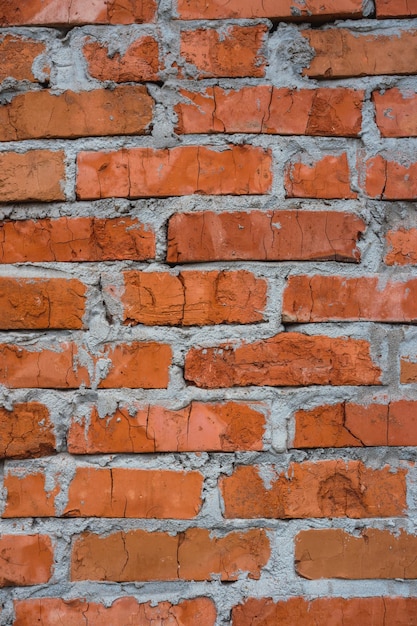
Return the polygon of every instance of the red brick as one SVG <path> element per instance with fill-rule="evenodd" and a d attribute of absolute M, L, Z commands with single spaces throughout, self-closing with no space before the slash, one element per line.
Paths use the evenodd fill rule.
<path fill-rule="evenodd" d="M 274 0 L 232 0 L 226 3 L 221 0 L 212 0 L 208 2 L 204 0 L 177 0 L 178 11 L 180 19 L 188 20 L 197 19 L 255 18 L 268 18 L 277 20 L 296 21 L 305 20 L 309 22 L 316 19 L 324 19 L 328 20 L 359 17 L 363 15 L 361 0 L 327 0 L 323 1 L 311 0 L 304 1 L 300 0 L 282 0 L 278 3 Z"/>
<path fill-rule="evenodd" d="M 0 41 L 0 56 L 1 60 L 0 71 L 0 82 L 9 77 L 19 81 L 26 80 L 32 82 L 39 82 L 33 72 L 32 66 L 36 58 L 47 50 L 44 43 L 16 35 L 6 34 Z M 45 65 L 43 69 L 45 76 L 49 76 L 50 67 Z"/>
<path fill-rule="evenodd" d="M 202 503 L 201 497 L 203 478 L 199 472 L 179 472 L 159 470 L 140 470 L 123 468 L 99 469 L 88 467 L 78 467 L 69 487 L 69 500 L 64 512 L 64 516 L 73 517 L 161 518 L 192 519 L 198 514 Z"/>
<path fill-rule="evenodd" d="M 383 94 L 377 91 L 373 92 L 372 97 L 375 106 L 376 114 L 376 122 L 382 136 L 385 137 L 408 137 L 417 136 L 417 114 L 416 110 L 417 102 L 417 93 L 409 91 L 403 92 L 396 88 L 386 90 Z"/>
<path fill-rule="evenodd" d="M 284 292 L 282 318 L 285 323 L 300 323 L 350 320 L 355 321 L 364 320 L 368 321 L 409 323 L 417 320 L 417 279 L 412 279 L 404 282 L 383 280 L 376 276 L 369 277 L 347 278 L 340 276 L 316 276 L 290 276 L 287 280 L 287 284 Z"/>
<path fill-rule="evenodd" d="M 47 407 L 37 402 L 15 403 L 12 409 L 0 408 L 0 458 L 13 458 L 17 459 L 38 457 L 53 454 L 56 449 L 56 443 L 53 426 Z"/>
<path fill-rule="evenodd" d="M 264 85 L 244 87 L 234 90 L 226 90 L 216 86 L 197 92 L 181 90 L 181 95 L 188 100 L 175 106 L 178 117 L 177 133 L 263 133 L 289 135 L 311 135 L 356 137 L 360 131 L 361 127 L 364 92 L 345 88 L 333 89 L 301 89 L 277 88 Z"/>
<path fill-rule="evenodd" d="M 71 581 L 89 580 L 125 582 L 134 581 L 167 580 L 192 580 L 197 581 L 210 580 L 215 574 L 225 581 L 235 581 L 242 572 L 255 579 L 260 577 L 261 568 L 266 565 L 270 555 L 269 542 L 263 529 L 256 529 L 240 532 L 232 532 L 220 538 L 210 537 L 210 531 L 202 528 L 191 528 L 175 536 L 160 532 L 151 533 L 141 530 L 114 533 L 105 537 L 101 537 L 92 533 L 84 533 L 75 540 L 72 552 Z"/>
<path fill-rule="evenodd" d="M 339 529 L 301 531 L 296 538 L 295 549 L 295 561 L 297 573 L 307 579 L 331 578 L 354 579 L 412 579 L 417 578 L 417 565 L 415 557 L 417 546 L 417 537 L 402 531 L 397 535 L 386 530 L 366 529 L 358 536 L 351 535 Z"/>
<path fill-rule="evenodd" d="M 81 420 L 72 419 L 68 434 L 68 449 L 71 454 L 179 452 L 219 451 L 229 452 L 243 450 L 262 450 L 265 424 L 265 417 L 261 410 L 267 408 L 263 404 L 254 402 L 249 405 L 242 403 L 231 402 L 215 404 L 193 402 L 182 410 L 169 410 L 159 406 L 148 406 L 139 410 L 133 415 L 125 408 L 120 408 L 111 416 L 100 418 L 95 408 L 90 416 Z"/>
<path fill-rule="evenodd" d="M 48 91 L 29 92 L 15 96 L 11 102 L 0 107 L 0 141 L 8 141 L 54 137 L 71 138 L 87 136 L 146 134 L 153 117 L 153 101 L 145 87 L 128 85 L 109 90 L 101 89 L 78 93 L 67 91 L 58 96 Z"/>
<path fill-rule="evenodd" d="M 326 156 L 312 165 L 303 164 L 302 162 L 296 162 L 289 164 L 286 169 L 285 176 L 285 186 L 287 197 L 316 198 L 330 199 L 345 198 L 356 198 L 358 195 L 351 190 L 350 181 L 350 171 L 346 153 L 344 153 L 339 156 Z"/>
<path fill-rule="evenodd" d="M 175 624 L 179 626 L 191 626 L 195 624 L 202 626 L 215 626 L 216 618 L 216 609 L 211 599 L 202 597 L 182 601 L 177 604 L 172 604 L 168 602 L 150 603 L 139 603 L 135 598 L 127 596 L 119 598 L 110 605 L 80 600 L 63 600 L 59 598 L 44 598 L 24 600 L 15 600 L 15 620 L 12 626 L 33 626 L 37 624 L 44 626 L 55 626 L 59 623 L 69 626 L 77 626 L 84 620 L 91 626 L 101 626 L 112 624 L 135 624 L 143 626 L 152 626 L 156 624 Z"/>
<path fill-rule="evenodd" d="M 46 490 L 45 479 L 45 473 L 26 474 L 24 465 L 20 468 L 13 467 L 13 472 L 6 473 L 4 480 L 4 486 L 7 491 L 6 505 L 2 517 L 7 518 L 38 517 L 55 517 L 55 496 L 59 493 L 60 489 L 57 484 L 52 490 Z"/>
<path fill-rule="evenodd" d="M 47 202 L 66 199 L 62 188 L 65 178 L 64 155 L 63 151 L 55 152 L 44 150 L 32 150 L 25 153 L 4 152 L 0 154 L 0 186 L 2 190 L 0 202 L 11 202 L 42 201 Z"/>
<path fill-rule="evenodd" d="M 131 148 L 109 153 L 97 152 L 80 152 L 78 157 L 77 195 L 79 199 L 96 199 L 116 196 L 134 198 L 176 196 L 195 194 L 263 194 L 269 191 L 271 183 L 271 157 L 269 152 L 257 147 L 245 146 L 232 146 L 222 151 L 196 146 L 183 146 L 171 149 Z"/>
<path fill-rule="evenodd" d="M 80 329 L 84 327 L 82 319 L 85 312 L 85 298 L 86 286 L 76 279 L 66 279 L 18 278 L 0 277 L 0 329 L 41 329 L 45 328 L 58 329 Z"/>
<path fill-rule="evenodd" d="M 204 212 L 175 215 L 169 220 L 167 262 L 172 263 L 179 263 L 209 261 L 257 260 L 261 261 L 314 260 L 358 261 L 361 255 L 355 244 L 365 229 L 364 221 L 353 214 L 341 212 L 283 210 L 279 211 L 260 211 L 225 213 Z"/>
<path fill-rule="evenodd" d="M 207 272 L 195 271 L 183 272 L 176 276 L 165 272 L 147 272 L 129 271 L 124 273 L 125 288 L 121 299 L 124 306 L 124 322 L 128 324 L 163 325 L 197 325 L 231 323 L 248 323 L 262 321 L 266 302 L 266 280 L 256 278 L 252 273 L 243 270 L 238 272 L 217 271 Z"/>
<path fill-rule="evenodd" d="M 110 81 L 118 83 L 144 81 L 158 81 L 160 66 L 159 59 L 159 49 L 158 42 L 151 36 L 147 35 L 138 38 L 127 48 L 123 55 L 118 52 L 112 54 L 107 46 L 89 37 L 83 48 L 83 53 L 86 60 L 90 76 L 102 81 Z"/>
<path fill-rule="evenodd" d="M 386 238 L 387 244 L 389 248 L 384 260 L 387 265 L 413 265 L 417 264 L 417 228 L 412 228 L 406 229 L 402 227 L 397 230 L 391 230 L 387 233 Z"/>
<path fill-rule="evenodd" d="M 370 197 L 385 200 L 413 200 L 417 199 L 417 162 L 411 163 L 407 166 L 397 162 L 388 160 L 379 155 L 370 159 L 365 163 L 366 173 L 365 192 Z"/>
<path fill-rule="evenodd" d="M 202 28 L 196 30 L 182 31 L 180 37 L 180 52 L 185 62 L 196 68 L 189 70 L 191 76 L 197 75 L 197 78 L 222 77 L 264 77 L 266 59 L 262 53 L 262 49 L 267 31 L 267 27 L 263 25 L 253 26 L 229 26 L 220 34 L 218 29 Z"/>
<path fill-rule="evenodd" d="M 334 385 L 379 385 L 381 371 L 372 361 L 369 352 L 370 347 L 368 341 L 343 338 L 333 338 L 325 336 L 311 336 L 298 333 L 285 332 L 264 340 L 238 346 L 225 344 L 212 348 L 192 348 L 185 357 L 185 379 L 198 387 L 209 388 L 257 385 L 284 386 Z"/>
<path fill-rule="evenodd" d="M 301 597 L 296 597 L 283 601 L 274 602 L 271 598 L 250 598 L 241 605 L 235 606 L 232 611 L 232 626 L 295 626 L 312 626 L 312 624 L 321 624 L 327 626 L 356 626 L 360 625 L 377 626 L 384 623 L 390 626 L 415 626 L 417 622 L 417 598 L 389 597 L 354 598 L 317 598 L 309 600 Z M 27 626 L 25 621 L 21 626 Z"/>
<path fill-rule="evenodd" d="M 87 217 L 64 217 L 55 219 L 46 218 L 37 220 L 7 221 L 0 224 L 0 263 L 41 262 L 66 262 L 120 260 L 128 259 L 140 261 L 153 258 L 155 254 L 155 235 L 149 227 L 140 223 L 136 218 L 127 217 L 110 219 Z"/>
<path fill-rule="evenodd" d="M 346 29 L 338 29 L 334 28 L 326 30 L 313 30 L 303 31 L 302 35 L 306 37 L 315 54 L 308 68 L 303 70 L 303 74 L 309 77 L 323 79 L 373 75 L 408 75 L 417 73 L 417 30 L 401 31 L 394 35 L 372 34 L 365 34 L 353 32 Z"/>
<path fill-rule="evenodd" d="M 0 383 L 10 388 L 17 388 L 21 387 L 38 388 L 76 389 L 82 386 L 90 387 L 95 384 L 100 388 L 165 388 L 168 384 L 168 370 L 171 358 L 171 350 L 168 345 L 151 342 L 134 342 L 130 344 L 109 345 L 104 346 L 102 355 L 91 357 L 91 363 L 96 365 L 99 358 L 109 360 L 108 374 L 100 381 L 91 381 L 87 366 L 81 365 L 77 346 L 73 343 L 61 343 L 56 348 L 31 351 L 18 346 L 7 344 L 0 344 Z"/>
<path fill-rule="evenodd" d="M 405 384 L 412 384 L 417 382 L 417 364 L 414 357 L 407 356 L 400 359 L 400 383 Z"/>
<path fill-rule="evenodd" d="M 417 6 L 408 0 L 376 0 L 376 14 L 377 18 L 381 18 L 410 17 L 417 16 Z"/>
<path fill-rule="evenodd" d="M 322 406 L 309 410 L 300 410 L 295 413 L 295 434 L 293 444 L 294 448 L 335 447 L 388 446 L 417 446 L 417 402 L 410 400 L 392 401 L 387 404 L 378 404 L 360 405 L 352 403 L 343 403 Z"/>
<path fill-rule="evenodd" d="M 0 538 L 0 587 L 27 586 L 43 584 L 48 582 L 52 574 L 52 568 L 54 559 L 52 545 L 50 538 L 43 535 L 7 535 L 3 534 Z"/>
<path fill-rule="evenodd" d="M 232 474 L 221 479 L 220 487 L 224 502 L 225 518 L 271 518 L 280 519 L 303 518 L 333 518 L 337 517 L 360 518 L 403 516 L 406 508 L 406 473 L 403 469 L 395 472 L 388 465 L 379 471 L 368 468 L 358 461 L 331 461 L 291 463 L 286 471 L 280 473 L 272 466 L 239 466 Z M 266 485 L 262 477 L 264 471 L 275 476 Z"/>

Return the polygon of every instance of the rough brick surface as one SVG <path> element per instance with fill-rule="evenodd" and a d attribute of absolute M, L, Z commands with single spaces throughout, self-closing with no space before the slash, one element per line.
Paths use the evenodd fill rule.
<path fill-rule="evenodd" d="M 3 406 L 0 410 L 0 430 L 2 434 L 0 441 L 0 457 L 5 458 L 26 458 L 37 457 L 52 454 L 55 450 L 56 441 L 53 427 L 47 407 L 38 402 L 30 402 L 26 403 L 17 403 L 9 410 Z"/>
<path fill-rule="evenodd" d="M 417 264 L 417 228 L 412 228 L 408 229 L 400 228 L 397 230 L 392 230 L 387 233 L 387 241 L 388 251 L 385 257 L 385 263 L 388 265 L 413 265 Z"/>
<path fill-rule="evenodd" d="M 62 187 L 65 179 L 64 152 L 55 152 L 44 150 L 32 150 L 22 154 L 12 152 L 0 154 L 0 183 L 2 191 L 1 202 L 11 202 L 40 201 L 49 202 L 57 200 L 64 200 L 65 196 Z"/>
<path fill-rule="evenodd" d="M 304 164 L 300 162 L 294 162 L 287 168 L 285 180 L 285 186 L 288 197 L 313 198 L 333 199 L 334 198 L 356 198 L 356 193 L 352 192 L 350 182 L 350 171 L 346 153 L 339 156 L 326 156 L 312 165 Z"/>
<path fill-rule="evenodd" d="M 0 553 L 2 557 L 0 561 L 0 587 L 27 586 L 37 585 L 47 583 L 50 579 L 53 569 L 53 551 L 51 539 L 44 535 L 9 535 L 3 534 L 0 539 Z"/>
<path fill-rule="evenodd" d="M 376 0 L 376 14 L 378 18 L 412 17 L 417 15 L 417 8 L 413 2 L 409 2 L 409 0 Z"/>
<path fill-rule="evenodd" d="M 376 121 L 379 129 L 383 137 L 406 137 L 417 136 L 417 115 L 416 111 L 417 95 L 415 92 L 405 91 L 403 94 L 397 87 L 383 92 L 374 92 L 372 96 L 376 111 Z"/>
<path fill-rule="evenodd" d="M 385 200 L 413 200 L 417 198 L 417 185 L 415 182 L 415 178 L 417 171 L 417 163 L 413 162 L 405 165 L 395 161 L 386 159 L 379 155 L 370 159 L 366 163 L 366 173 L 365 192 L 372 198 L 377 198 Z"/>
<path fill-rule="evenodd" d="M 103 81 L 113 81 L 117 83 L 144 81 L 156 81 L 159 77 L 159 50 L 158 43 L 152 36 L 146 35 L 132 42 L 123 54 L 117 52 L 113 55 L 107 46 L 91 38 L 87 38 L 83 48 L 83 53 L 88 66 L 88 70 L 91 77 Z"/>
<path fill-rule="evenodd" d="M 41 42 L 15 35 L 9 34 L 0 39 L 0 53 L 2 60 L 0 71 L 0 81 L 10 77 L 18 81 L 26 80 L 32 82 L 39 81 L 33 72 L 33 65 L 36 58 L 46 51 L 45 45 Z M 44 64 L 43 70 L 46 76 L 49 74 L 49 65 Z"/>

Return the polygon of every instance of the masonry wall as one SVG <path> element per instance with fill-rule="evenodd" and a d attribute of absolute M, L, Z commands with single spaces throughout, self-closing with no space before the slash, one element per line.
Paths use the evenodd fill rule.
<path fill-rule="evenodd" d="M 101 625 L 296 626 L 411 626 L 417 624 L 417 496 L 415 458 L 417 439 L 417 220 L 417 3 L 409 0 L 281 0 L 93 0 L 0 0 L 0 383 L 1 525 L 0 548 L 0 624 L 16 626 Z"/>

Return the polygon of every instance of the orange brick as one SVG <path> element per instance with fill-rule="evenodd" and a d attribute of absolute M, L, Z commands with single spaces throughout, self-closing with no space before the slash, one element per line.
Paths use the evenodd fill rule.
<path fill-rule="evenodd" d="M 125 408 L 120 408 L 112 415 L 102 419 L 95 408 L 88 419 L 72 420 L 68 434 L 68 451 L 73 454 L 178 452 L 258 450 L 262 450 L 265 424 L 265 417 L 261 410 L 267 408 L 260 403 L 247 404 L 232 402 L 213 404 L 193 402 L 183 409 L 175 411 L 158 406 L 148 406 L 139 410 L 133 415 Z"/>
<path fill-rule="evenodd" d="M 151 626 L 156 623 L 167 624 L 171 622 L 180 626 L 190 626 L 194 623 L 200 626 L 215 626 L 216 618 L 216 609 L 211 599 L 202 597 L 189 600 L 184 600 L 175 605 L 169 602 L 150 603 L 139 603 L 134 597 L 120 597 L 110 605 L 78 600 L 64 600 L 57 598 L 44 598 L 24 600 L 15 600 L 15 620 L 12 626 L 34 626 L 34 615 L 38 616 L 42 626 L 56 626 L 57 622 L 71 626 L 77 626 L 83 619 L 87 621 L 89 626 L 104 626 L 104 624 L 137 624 L 143 626 Z"/>
<path fill-rule="evenodd" d="M 417 6 L 408 0 L 376 0 L 376 14 L 377 18 L 396 18 L 417 16 Z"/>
<path fill-rule="evenodd" d="M 408 137 L 417 136 L 417 114 L 416 110 L 417 102 L 417 94 L 414 92 L 406 91 L 402 92 L 396 88 L 386 90 L 384 93 L 373 91 L 372 98 L 375 106 L 376 114 L 376 122 L 382 136 L 385 137 Z"/>
<path fill-rule="evenodd" d="M 0 329 L 41 329 L 45 328 L 58 329 L 78 329 L 83 328 L 82 318 L 85 312 L 85 298 L 86 286 L 76 279 L 68 279 L 16 278 L 0 277 Z"/>
<path fill-rule="evenodd" d="M 47 490 L 45 484 L 45 474 L 41 473 L 29 474 L 25 474 L 25 467 L 22 466 L 19 472 L 19 468 L 14 468 L 13 473 L 7 472 L 4 479 L 4 486 L 7 491 L 6 505 L 2 517 L 7 518 L 32 517 L 55 517 L 55 496 L 59 493 L 60 489 L 57 484 L 52 490 Z"/>
<path fill-rule="evenodd" d="M 400 383 L 405 384 L 412 384 L 417 382 L 417 364 L 414 357 L 407 356 L 400 359 Z"/>
<path fill-rule="evenodd" d="M 366 529 L 358 536 L 353 536 L 339 529 L 301 531 L 296 538 L 295 549 L 295 558 L 296 570 L 299 575 L 312 580 L 322 578 L 365 579 L 412 579 L 417 578 L 417 566 L 415 558 L 415 554 L 417 547 L 417 537 L 402 531 L 397 535 L 385 530 Z"/>
<path fill-rule="evenodd" d="M 0 67 L 0 82 L 9 77 L 19 81 L 26 80 L 32 82 L 38 82 L 38 79 L 34 75 L 32 67 L 34 62 L 37 57 L 47 50 L 44 43 L 16 35 L 6 34 L 0 41 L 0 57 L 2 61 Z M 50 69 L 46 64 L 43 69 L 44 75 L 48 77 Z M 2 4 L 8 0 L 4 0 L 0 5 L 0 17 L 2 12 Z"/>
<path fill-rule="evenodd" d="M 60 26 L 90 24 L 127 24 L 154 21 L 156 5 L 154 0 L 142 0 L 138 2 L 120 2 L 116 0 L 97 0 L 86 5 L 84 0 L 34 0 L 22 3 L 17 0 L 0 0 L 0 26 L 30 25 Z"/>
<path fill-rule="evenodd" d="M 411 228 L 407 229 L 403 228 L 398 228 L 398 230 L 391 230 L 387 233 L 386 238 L 387 244 L 389 248 L 384 260 L 387 265 L 412 265 L 417 264 L 417 228 Z"/>
<path fill-rule="evenodd" d="M 102 81 L 110 81 L 118 83 L 144 81 L 158 81 L 160 68 L 159 59 L 159 50 L 158 43 L 153 37 L 146 35 L 135 40 L 126 50 L 123 55 L 119 53 L 111 54 L 109 47 L 89 37 L 83 48 L 83 53 L 87 63 L 90 76 Z"/>
<path fill-rule="evenodd" d="M 395 472 L 388 465 L 379 471 L 368 468 L 358 461 L 330 461 L 291 463 L 287 471 L 280 473 L 276 472 L 273 466 L 238 466 L 231 475 L 220 479 L 220 487 L 224 502 L 226 518 L 270 518 L 277 519 L 300 518 L 331 518 L 338 517 L 361 518 L 403 516 L 406 508 L 406 471 L 402 470 Z M 268 471 L 276 476 L 266 486 L 262 476 L 262 471 Z"/>
<path fill-rule="evenodd" d="M 63 151 L 55 152 L 44 150 L 32 150 L 25 153 L 4 152 L 0 154 L 0 184 L 2 191 L 0 202 L 11 202 L 42 201 L 47 202 L 66 199 L 62 187 L 65 177 L 64 155 Z"/>
<path fill-rule="evenodd" d="M 290 626 L 312 626 L 312 624 L 322 624 L 328 626 L 350 626 L 380 624 L 386 623 L 392 626 L 415 626 L 415 617 L 417 613 L 417 598 L 389 597 L 354 598 L 317 598 L 309 600 L 301 597 L 296 597 L 283 601 L 274 602 L 271 598 L 250 598 L 241 605 L 235 606 L 232 611 L 232 626 Z M 25 621 L 21 626 L 27 626 Z M 44 625 L 49 626 L 49 622 Z"/>
<path fill-rule="evenodd" d="M 109 361 L 108 374 L 100 381 L 91 381 L 87 367 L 79 363 L 80 357 L 77 346 L 73 343 L 61 343 L 56 348 L 31 351 L 24 348 L 8 344 L 0 344 L 0 383 L 10 388 L 26 387 L 31 388 L 43 388 L 76 389 L 82 386 L 90 387 L 96 383 L 101 388 L 165 388 L 168 384 L 168 370 L 171 359 L 171 348 L 167 345 L 154 342 L 134 342 L 130 344 L 108 345 L 104 347 L 101 356 L 91 357 L 91 365 L 96 364 L 100 357 Z"/>
<path fill-rule="evenodd" d="M 48 91 L 29 92 L 15 96 L 11 102 L 0 107 L 0 141 L 57 137 L 72 138 L 87 136 L 145 134 L 153 116 L 153 100 L 144 86 L 119 86 L 113 90 L 101 89 L 78 93 L 67 91 L 60 95 L 55 95 Z"/>
<path fill-rule="evenodd" d="M 350 181 L 350 171 L 346 153 L 344 153 L 339 156 L 326 156 L 312 165 L 312 166 L 297 162 L 292 163 L 287 166 L 285 174 L 285 186 L 287 197 L 316 198 L 330 199 L 339 198 L 356 198 L 358 195 L 351 190 Z"/>
<path fill-rule="evenodd" d="M 285 323 L 299 323 L 349 320 L 353 321 L 362 320 L 382 322 L 413 322 L 417 320 L 417 278 L 406 281 L 390 281 L 382 280 L 375 276 L 370 277 L 348 278 L 340 276 L 316 276 L 290 276 L 287 280 L 287 284 L 284 292 L 282 318 Z"/>
<path fill-rule="evenodd" d="M 56 443 L 53 426 L 46 406 L 37 402 L 15 403 L 12 409 L 0 408 L 0 458 L 30 458 L 50 455 L 56 451 Z"/>
<path fill-rule="evenodd" d="M 0 538 L 0 587 L 27 586 L 42 584 L 46 583 L 50 580 L 52 573 L 52 568 L 54 559 L 52 545 L 50 538 L 43 535 L 7 535 L 3 534 Z"/>
<path fill-rule="evenodd" d="M 168 241 L 167 262 L 172 263 L 179 263 L 209 261 L 222 261 L 257 260 L 261 261 L 312 260 L 359 261 L 361 255 L 355 244 L 365 229 L 364 221 L 353 214 L 341 212 L 282 210 L 280 211 L 259 211 L 227 213 L 204 212 L 175 214 L 171 217 L 168 227 Z"/>
<path fill-rule="evenodd" d="M 208 88 L 204 91 L 193 92 L 181 90 L 181 96 L 189 101 L 179 103 L 175 108 L 178 118 L 177 133 L 261 133 L 291 135 L 311 135 L 356 137 L 361 130 L 363 92 L 344 88 L 334 89 L 301 89 L 277 88 L 263 85 L 245 87 L 234 90 L 226 90 L 216 86 Z"/>
<path fill-rule="evenodd" d="M 282 0 L 278 3 L 274 0 L 231 0 L 225 4 L 222 0 L 211 0 L 208 4 L 207 0 L 176 0 L 180 19 L 188 20 L 195 19 L 256 18 L 266 18 L 290 21 L 325 19 L 329 20 L 359 17 L 362 16 L 362 0 L 305 0 Z"/>
<path fill-rule="evenodd" d="M 176 276 L 165 272 L 147 272 L 129 271 L 124 273 L 125 290 L 122 296 L 122 302 L 124 306 L 124 322 L 129 324 L 162 325 L 197 325 L 231 323 L 248 323 L 261 321 L 266 303 L 266 282 L 262 279 L 258 279 L 251 273 L 243 270 L 235 272 L 218 271 L 206 272 L 195 271 L 183 272 Z"/>
<path fill-rule="evenodd" d="M 303 70 L 303 74 L 310 77 L 322 79 L 351 77 L 349 76 L 417 74 L 417 30 L 403 30 L 394 35 L 373 34 L 369 35 L 350 31 L 346 29 L 332 29 L 325 30 L 313 30 L 303 31 L 302 35 L 306 37 L 315 54 L 308 68 Z"/>
<path fill-rule="evenodd" d="M 254 385 L 287 386 L 332 385 L 379 385 L 381 371 L 372 361 L 369 352 L 369 342 L 362 340 L 305 335 L 298 333 L 285 332 L 264 340 L 235 347 L 227 343 L 213 348 L 192 348 L 185 357 L 185 379 L 199 387 L 208 388 L 217 388 Z"/>
<path fill-rule="evenodd" d="M 179 472 L 159 470 L 141 470 L 120 468 L 106 469 L 97 469 L 89 467 L 78 467 L 69 487 L 69 500 L 64 512 L 64 516 L 73 517 L 162 518 L 191 519 L 198 515 L 202 502 L 201 495 L 203 483 L 203 476 L 197 472 Z"/>
<path fill-rule="evenodd" d="M 140 261 L 153 258 L 155 254 L 155 235 L 149 227 L 140 223 L 136 218 L 129 217 L 109 219 L 89 217 L 63 217 L 55 219 L 46 218 L 37 220 L 7 221 L 0 224 L 0 234 L 2 242 L 0 249 L 0 263 L 39 262 L 66 262 L 120 260 L 128 259 Z"/>
<path fill-rule="evenodd" d="M 207 28 L 201 28 L 196 30 L 182 31 L 180 37 L 180 52 L 185 62 L 196 68 L 189 70 L 192 77 L 196 72 L 197 78 L 222 77 L 264 77 L 266 59 L 262 53 L 262 49 L 267 31 L 266 26 L 262 25 L 255 26 L 229 26 L 221 35 L 217 29 Z"/>
<path fill-rule="evenodd" d="M 365 192 L 370 197 L 385 200 L 412 200 L 417 199 L 417 162 L 411 163 L 407 166 L 397 162 L 388 160 L 379 155 L 370 159 L 365 163 L 366 173 Z"/>
<path fill-rule="evenodd" d="M 260 148 L 248 146 L 232 146 L 225 150 L 219 151 L 204 147 L 192 146 L 183 146 L 171 149 L 131 148 L 109 153 L 95 152 L 80 152 L 78 157 L 77 196 L 81 199 L 95 199 L 118 196 L 134 198 L 176 196 L 195 194 L 263 194 L 269 191 L 271 183 L 271 157 L 269 153 Z"/>
<path fill-rule="evenodd" d="M 243 532 L 233 532 L 219 538 L 211 537 L 208 530 L 201 528 L 191 528 L 175 536 L 160 532 L 151 533 L 141 530 L 114 533 L 103 538 L 92 533 L 85 533 L 77 538 L 73 544 L 71 574 L 71 581 L 93 580 L 126 582 L 132 581 L 167 580 L 210 580 L 213 575 L 219 575 L 222 580 L 236 580 L 240 572 L 244 572 L 251 578 L 259 579 L 262 566 L 266 565 L 270 555 L 269 542 L 263 529 L 256 529 Z"/>

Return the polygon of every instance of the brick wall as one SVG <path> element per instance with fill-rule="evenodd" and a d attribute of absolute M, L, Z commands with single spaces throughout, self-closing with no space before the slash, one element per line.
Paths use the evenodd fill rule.
<path fill-rule="evenodd" d="M 415 452 L 417 441 L 417 217 L 417 4 L 411 0 L 94 0 L 0 0 L 0 374 L 1 532 L 0 541 L 0 624 L 10 626 L 102 625 L 253 626 L 417 626 L 417 498 Z"/>

